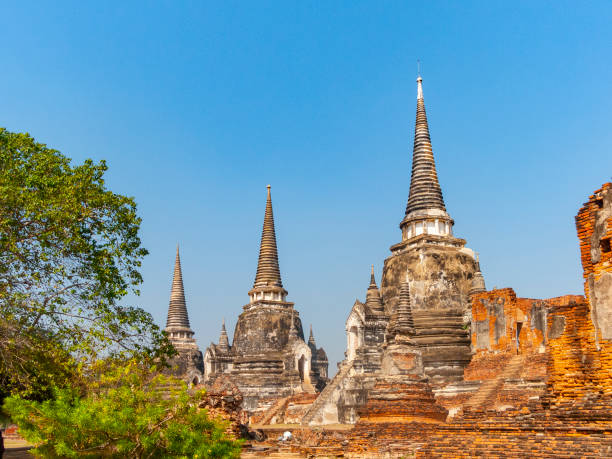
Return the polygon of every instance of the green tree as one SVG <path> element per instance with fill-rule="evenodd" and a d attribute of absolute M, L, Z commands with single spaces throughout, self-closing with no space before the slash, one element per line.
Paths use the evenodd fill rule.
<path fill-rule="evenodd" d="M 57 389 L 53 399 L 41 402 L 28 400 L 15 396 L 6 399 L 4 409 L 19 426 L 21 435 L 38 447 L 32 451 L 37 455 L 45 457 L 70 457 L 160 458 L 165 457 L 203 458 L 236 458 L 240 456 L 241 444 L 226 434 L 228 423 L 210 418 L 206 410 L 198 407 L 204 400 L 205 395 L 202 390 L 190 396 L 183 381 L 163 375 L 132 360 L 124 364 L 108 364 L 94 365 L 97 383 L 89 386 L 86 395 L 82 396 L 70 389 Z"/>
<path fill-rule="evenodd" d="M 7 391 L 42 398 L 52 388 L 100 356 L 131 355 L 157 356 L 172 352 L 167 341 L 148 313 L 139 308 L 120 304 L 120 300 L 130 292 L 138 294 L 137 288 L 142 280 L 139 270 L 143 257 L 148 253 L 141 245 L 139 234 L 140 221 L 134 200 L 106 189 L 103 176 L 107 168 L 105 162 L 95 163 L 89 159 L 80 165 L 72 165 L 70 160 L 59 152 L 37 142 L 27 134 L 12 133 L 0 127 L 0 401 Z"/>

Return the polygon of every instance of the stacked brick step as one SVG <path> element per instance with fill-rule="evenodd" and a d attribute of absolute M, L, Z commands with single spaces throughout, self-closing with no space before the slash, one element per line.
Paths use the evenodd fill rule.
<path fill-rule="evenodd" d="M 490 402 L 494 401 L 495 397 L 502 388 L 507 379 L 516 379 L 519 375 L 525 362 L 525 357 L 521 355 L 516 355 L 509 362 L 502 373 L 494 379 L 483 382 L 479 389 L 466 404 L 464 408 L 475 409 L 479 409 L 486 408 Z"/>

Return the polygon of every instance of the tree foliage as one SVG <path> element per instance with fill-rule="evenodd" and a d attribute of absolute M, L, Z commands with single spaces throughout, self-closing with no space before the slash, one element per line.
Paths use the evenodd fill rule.
<path fill-rule="evenodd" d="M 130 292 L 138 294 L 137 288 L 142 280 L 139 270 L 143 257 L 148 253 L 141 245 L 139 234 L 140 221 L 134 200 L 106 189 L 104 179 L 107 164 L 86 160 L 82 165 L 71 165 L 70 160 L 59 152 L 37 142 L 27 134 L 16 134 L 0 128 L 0 387 L 34 393 L 44 391 L 72 371 L 101 355 L 144 353 L 148 355 L 169 350 L 168 344 L 148 313 L 139 308 L 119 303 Z"/>
<path fill-rule="evenodd" d="M 46 457 L 105 457 L 128 458 L 159 458 L 164 457 L 225 458 L 240 457 L 240 443 L 226 435 L 227 423 L 209 418 L 207 411 L 198 407 L 205 397 L 203 390 L 189 396 L 185 383 L 176 379 L 165 376 L 132 360 L 125 364 L 101 364 L 94 367 L 98 382 L 89 387 L 84 398 L 71 389 L 57 389 L 53 399 L 41 402 L 28 400 L 15 396 L 7 398 L 4 408 L 19 426 L 22 435 L 37 446 L 33 453 Z"/>

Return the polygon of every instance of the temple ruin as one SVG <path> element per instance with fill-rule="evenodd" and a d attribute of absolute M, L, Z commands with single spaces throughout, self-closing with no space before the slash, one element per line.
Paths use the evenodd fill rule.
<path fill-rule="evenodd" d="M 243 397 L 242 409 L 252 414 L 261 413 L 277 400 L 295 395 L 308 394 L 311 401 L 326 384 L 328 363 L 325 351 L 321 348 L 317 348 L 311 327 L 308 343 L 304 338 L 302 323 L 293 303 L 286 300 L 287 292 L 283 287 L 279 265 L 270 188 L 268 184 L 266 204 L 257 270 L 253 287 L 248 293 L 250 300 L 238 318 L 231 346 L 223 323 L 219 343 L 213 343 L 206 349 L 204 359 L 204 379 L 207 386 L 212 386 L 218 378 L 228 379 L 238 387 Z"/>
<path fill-rule="evenodd" d="M 510 288 L 487 290 L 478 257 L 452 234 L 453 221 L 447 212 L 437 177 L 423 101 L 422 78 L 417 79 L 417 112 L 410 193 L 405 215 L 400 224 L 402 241 L 391 247 L 391 254 L 385 261 L 379 289 L 372 268 L 364 302 L 357 300 L 350 310 L 345 326 L 348 347 L 336 375 L 315 399 L 282 399 L 261 416 L 260 426 L 267 438 L 257 443 L 257 449 L 246 447 L 244 458 L 280 454 L 284 457 L 418 458 L 497 457 L 612 457 L 612 182 L 602 185 L 579 210 L 576 220 L 584 278 L 585 295 L 567 295 L 546 299 L 521 298 Z M 294 440 L 289 444 L 274 442 L 275 435 L 290 428 Z"/>
<path fill-rule="evenodd" d="M 328 381 L 326 353 L 316 346 L 312 329 L 306 343 L 299 313 L 287 299 L 279 268 L 271 198 L 269 186 L 255 283 L 236 325 L 231 345 L 223 321 L 219 341 L 208 346 L 202 363 L 187 317 L 178 250 L 166 331 L 179 352 L 183 372 L 191 383 L 203 381 L 213 394 L 212 405 L 239 406 L 240 415 L 229 416 L 244 429 L 257 432 L 245 446 L 244 457 L 349 457 L 353 458 L 558 457 L 612 457 L 612 183 L 605 183 L 581 208 L 575 218 L 583 269 L 585 295 L 566 295 L 545 299 L 522 298 L 510 287 L 488 290 L 477 255 L 452 233 L 454 222 L 446 208 L 437 175 L 424 103 L 421 77 L 417 78 L 417 105 L 410 189 L 406 210 L 400 223 L 401 241 L 390 248 L 391 253 L 385 260 L 379 287 L 372 265 L 364 301 L 356 300 L 349 310 L 345 326 L 347 349 L 334 377 Z M 288 429 L 293 433 L 292 441 L 284 444 L 276 439 Z M 227 393 L 234 404 L 223 404 Z"/>

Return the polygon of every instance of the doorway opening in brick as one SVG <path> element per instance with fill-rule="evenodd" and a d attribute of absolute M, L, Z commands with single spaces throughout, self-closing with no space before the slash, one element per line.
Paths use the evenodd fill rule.
<path fill-rule="evenodd" d="M 516 352 L 517 356 L 519 354 L 520 346 L 520 334 L 523 324 L 522 322 L 517 322 L 516 331 Z"/>

